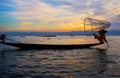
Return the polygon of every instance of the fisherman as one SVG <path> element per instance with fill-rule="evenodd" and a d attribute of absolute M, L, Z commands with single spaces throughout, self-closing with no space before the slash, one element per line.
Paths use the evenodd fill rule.
<path fill-rule="evenodd" d="M 4 44 L 6 36 L 5 34 L 1 34 L 0 37 L 0 41 L 1 39 Z"/>
<path fill-rule="evenodd" d="M 96 33 L 93 34 L 95 39 L 98 39 L 99 42 L 102 43 L 106 42 L 109 48 L 109 45 L 105 35 L 107 32 L 107 30 L 100 30 L 98 31 L 99 35 L 94 34 Z"/>

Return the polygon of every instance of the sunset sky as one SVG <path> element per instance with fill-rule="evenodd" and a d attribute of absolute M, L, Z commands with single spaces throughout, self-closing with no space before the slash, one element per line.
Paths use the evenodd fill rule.
<path fill-rule="evenodd" d="M 120 0 L 0 0 L 0 31 L 38 31 L 47 32 L 66 31 L 79 31 L 83 30 L 83 22 L 86 17 L 87 17 L 104 20 L 108 21 L 112 23 L 110 30 L 120 30 Z"/>

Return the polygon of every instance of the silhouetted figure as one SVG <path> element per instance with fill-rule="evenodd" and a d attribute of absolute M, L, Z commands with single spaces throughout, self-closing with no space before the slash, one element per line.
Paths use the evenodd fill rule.
<path fill-rule="evenodd" d="M 5 42 L 6 35 L 5 34 L 1 34 L 0 36 L 0 40 L 2 40 L 2 42 Z"/>
<path fill-rule="evenodd" d="M 97 32 L 100 34 L 98 35 L 97 36 L 94 32 L 94 36 L 96 40 L 97 38 L 101 44 L 102 43 L 106 42 L 109 47 L 109 45 L 105 35 L 107 32 L 107 30 L 101 30 Z"/>

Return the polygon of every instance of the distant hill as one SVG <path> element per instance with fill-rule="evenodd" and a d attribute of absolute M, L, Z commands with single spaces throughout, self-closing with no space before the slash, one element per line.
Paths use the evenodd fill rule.
<path fill-rule="evenodd" d="M 0 34 L 3 33 L 10 36 L 41 36 L 54 35 L 65 36 L 72 35 L 70 36 L 77 35 L 87 35 L 82 31 L 73 31 L 71 32 L 0 32 Z M 117 35 L 115 36 L 120 35 L 120 31 L 118 30 L 110 30 L 112 31 L 108 31 L 107 35 Z"/>
<path fill-rule="evenodd" d="M 3 33 L 10 36 L 41 36 L 54 35 L 64 36 L 65 34 L 65 36 L 70 35 L 85 35 L 85 33 L 83 32 L 0 32 L 0 34 Z"/>
<path fill-rule="evenodd" d="M 117 35 L 115 36 L 119 35 L 120 37 L 120 30 L 110 30 L 112 31 L 108 31 L 107 35 Z"/>

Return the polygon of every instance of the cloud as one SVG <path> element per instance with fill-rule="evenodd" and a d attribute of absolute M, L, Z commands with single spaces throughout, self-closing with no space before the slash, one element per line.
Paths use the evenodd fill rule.
<path fill-rule="evenodd" d="M 45 22 L 53 21 L 61 19 L 61 16 L 65 16 L 63 17 L 67 16 L 71 16 L 72 14 L 72 16 L 76 15 L 76 13 L 68 10 L 67 9 L 71 8 L 70 6 L 66 6 L 56 7 L 51 6 L 46 3 L 39 0 L 28 0 L 30 1 L 26 0 L 22 0 L 18 1 L 19 0 L 15 1 L 17 6 L 18 3 L 18 5 L 19 11 L 17 11 L 10 14 L 12 14 L 16 16 L 16 18 L 20 19 L 21 20 L 39 20 Z"/>
<path fill-rule="evenodd" d="M 35 24 L 31 22 L 30 22 L 23 22 L 22 21 L 21 26 L 31 26 Z"/>
<path fill-rule="evenodd" d="M 19 11 L 12 13 L 17 15 L 19 19 L 27 19 L 28 21 L 29 17 L 31 19 L 43 20 L 44 22 L 46 19 L 50 21 L 53 21 L 57 19 L 55 18 L 59 19 L 60 18 L 58 17 L 63 15 L 64 17 L 69 16 L 76 16 L 77 18 L 77 15 L 81 16 L 82 19 L 83 16 L 82 15 L 90 16 L 92 17 L 99 16 L 103 17 L 102 13 L 103 14 L 108 14 L 109 11 L 109 14 L 112 13 L 113 9 L 114 11 L 116 7 L 117 9 L 119 5 L 119 1 L 117 0 L 56 0 L 49 1 L 49 3 L 46 2 L 49 0 L 44 1 L 36 0 L 16 0 L 14 1 L 19 9 Z M 56 3 L 60 3 L 61 5 L 59 5 L 55 7 L 54 8 L 55 3 L 53 3 L 51 2 L 55 1 Z M 113 3 L 117 4 L 118 5 L 113 5 Z M 50 1 L 52 4 L 50 5 L 49 6 Z M 68 3 L 68 4 L 64 5 L 66 4 L 63 3 Z M 51 18 L 52 19 L 47 19 L 47 18 Z M 65 4 L 63 5 L 61 4 Z"/>
<path fill-rule="evenodd" d="M 66 25 L 72 29 L 72 26 L 76 26 L 74 27 L 78 28 L 78 26 L 81 26 L 81 28 L 85 17 L 91 17 L 97 19 L 107 20 L 111 22 L 120 22 L 118 19 L 118 15 L 120 14 L 120 8 L 119 10 L 120 5 L 120 1 L 116 0 L 13 0 L 12 2 L 14 3 L 17 9 L 17 10 L 10 13 L 13 16 L 17 19 L 21 21 L 33 21 L 31 22 L 22 22 L 21 25 L 24 26 L 30 26 L 34 24 L 38 26 L 44 26 L 44 29 L 46 26 L 46 29 L 52 26 L 52 27 L 61 28 L 59 27 L 64 28 Z M 78 25 L 76 25 L 77 23 Z M 34 20 L 34 23 L 33 22 Z"/>

